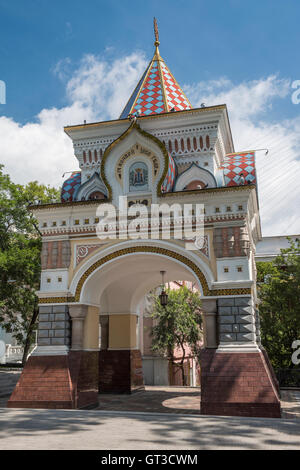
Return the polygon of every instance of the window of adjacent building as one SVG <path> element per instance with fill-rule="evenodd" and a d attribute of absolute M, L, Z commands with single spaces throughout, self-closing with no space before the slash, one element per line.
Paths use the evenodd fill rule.
<path fill-rule="evenodd" d="M 215 210 L 216 213 L 220 213 L 220 208 L 218 207 L 216 207 Z"/>
<path fill-rule="evenodd" d="M 239 205 L 238 208 L 239 211 L 242 211 L 243 210 L 243 206 L 241 205 Z"/>
<path fill-rule="evenodd" d="M 237 269 L 238 272 L 242 272 L 243 270 L 242 266 L 238 266 Z"/>
<path fill-rule="evenodd" d="M 228 267 L 224 267 L 224 273 L 228 273 L 229 272 L 229 268 Z"/>
<path fill-rule="evenodd" d="M 231 206 L 227 206 L 226 210 L 227 212 L 231 212 Z"/>
<path fill-rule="evenodd" d="M 89 224 L 89 219 L 85 219 L 84 223 L 87 224 Z"/>
<path fill-rule="evenodd" d="M 74 221 L 74 225 L 79 225 L 79 219 L 75 219 Z"/>

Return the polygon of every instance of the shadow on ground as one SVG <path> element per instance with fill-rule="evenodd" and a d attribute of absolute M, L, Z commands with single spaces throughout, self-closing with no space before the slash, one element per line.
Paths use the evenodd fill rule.
<path fill-rule="evenodd" d="M 99 395 L 99 405 L 98 409 L 103 410 L 147 412 L 170 413 L 200 414 L 200 388 L 182 387 L 164 387 L 146 386 L 145 391 L 140 391 L 130 395 L 102 394 Z"/>
<path fill-rule="evenodd" d="M 264 449 L 268 448 L 289 449 L 300 449 L 300 422 L 296 420 L 285 420 L 275 419 L 198 416 L 128 413 L 91 410 L 15 410 L 1 409 L 0 414 L 0 448 L 67 449 L 151 449 L 170 448 L 189 449 L 193 448 L 202 449 L 233 448 L 240 449 Z"/>

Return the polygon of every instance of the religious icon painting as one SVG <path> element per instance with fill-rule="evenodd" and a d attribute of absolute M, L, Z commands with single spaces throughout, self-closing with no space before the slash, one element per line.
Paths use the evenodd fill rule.
<path fill-rule="evenodd" d="M 142 162 L 136 162 L 130 167 L 129 174 L 129 189 L 131 192 L 138 191 L 143 191 L 148 190 L 148 168 L 146 164 Z"/>

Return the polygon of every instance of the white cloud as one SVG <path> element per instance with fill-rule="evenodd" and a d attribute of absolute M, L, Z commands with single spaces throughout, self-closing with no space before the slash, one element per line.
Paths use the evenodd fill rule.
<path fill-rule="evenodd" d="M 67 106 L 60 108 L 43 109 L 36 118 L 36 122 L 32 122 L 22 125 L 7 117 L 0 117 L 0 162 L 5 165 L 5 171 L 10 174 L 14 181 L 20 183 L 26 183 L 33 180 L 37 180 L 42 183 L 58 186 L 62 184 L 62 174 L 66 171 L 78 169 L 77 161 L 74 156 L 71 141 L 63 131 L 63 126 L 81 123 L 85 120 L 89 122 L 117 118 L 145 68 L 147 63 L 142 53 L 135 53 L 123 58 L 110 62 L 91 55 L 84 56 L 76 71 L 66 84 L 66 90 Z M 70 58 L 59 62 L 53 71 L 60 79 L 65 80 L 70 73 L 71 65 Z"/>
<path fill-rule="evenodd" d="M 188 95 L 194 104 L 198 106 L 203 102 L 208 106 L 223 103 L 227 104 L 236 151 L 265 148 L 269 148 L 269 153 L 266 157 L 263 152 L 257 152 L 256 159 L 259 198 L 263 235 L 273 235 L 300 234 L 299 206 L 300 196 L 300 118 L 275 122 L 268 121 L 268 112 L 275 100 L 286 98 L 291 94 L 290 81 L 279 79 L 274 75 L 264 79 L 246 82 L 235 85 L 228 80 L 222 79 L 206 83 L 201 82 L 195 85 L 185 87 Z"/>
<path fill-rule="evenodd" d="M 36 121 L 22 125 L 7 117 L 0 117 L 0 161 L 5 164 L 5 169 L 17 183 L 25 183 L 35 179 L 42 183 L 58 186 L 62 183 L 62 173 L 77 168 L 71 141 L 63 132 L 63 126 L 72 124 L 117 118 L 121 112 L 147 64 L 143 53 L 135 53 L 113 61 L 91 55 L 85 55 L 76 70 L 70 75 L 74 66 L 68 58 L 59 62 L 53 71 L 58 77 L 66 83 L 66 95 L 67 105 L 60 108 L 43 109 L 36 117 Z M 286 120 L 275 123 L 268 120 L 268 111 L 276 100 L 285 99 L 290 92 L 290 81 L 271 76 L 264 79 L 236 84 L 224 77 L 217 80 L 190 85 L 184 87 L 193 105 L 198 106 L 203 102 L 207 105 L 227 103 L 236 150 L 245 150 L 253 148 L 269 148 L 269 154 L 266 158 L 263 153 L 257 153 L 257 165 L 260 208 L 264 235 L 273 234 L 300 233 L 299 203 L 300 119 Z"/>

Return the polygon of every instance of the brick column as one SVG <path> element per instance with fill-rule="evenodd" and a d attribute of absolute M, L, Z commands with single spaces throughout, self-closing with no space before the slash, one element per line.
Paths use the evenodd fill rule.
<path fill-rule="evenodd" d="M 224 298 L 218 299 L 218 324 L 219 344 L 216 350 L 205 348 L 201 354 L 201 413 L 211 415 L 247 416 L 260 417 L 281 417 L 280 403 L 275 376 L 265 352 L 261 350 L 256 338 L 259 338 L 259 327 L 256 320 L 257 313 L 254 308 L 252 296 L 246 297 Z"/>
<path fill-rule="evenodd" d="M 73 408 L 72 389 L 70 381 L 68 356 L 70 341 L 70 320 L 67 305 L 48 305 L 39 307 L 38 345 L 28 359 L 17 384 L 8 402 L 7 406 L 11 408 Z"/>
<path fill-rule="evenodd" d="M 83 351 L 83 343 L 84 321 L 88 308 L 84 305 L 73 305 L 69 307 L 65 305 L 40 306 L 38 337 L 38 346 L 34 352 L 29 358 L 24 368 L 20 378 L 8 402 L 8 408 L 60 408 L 64 409 L 94 407 L 98 405 L 99 351 Z M 70 351 L 70 324 L 69 309 L 72 317 L 72 348 Z"/>

